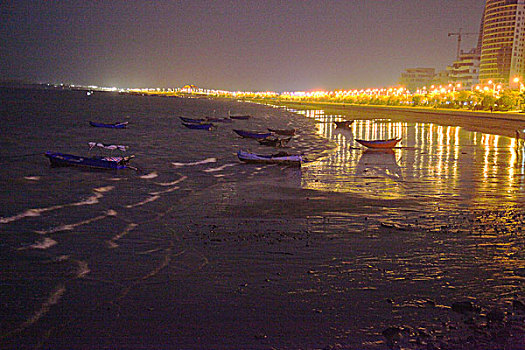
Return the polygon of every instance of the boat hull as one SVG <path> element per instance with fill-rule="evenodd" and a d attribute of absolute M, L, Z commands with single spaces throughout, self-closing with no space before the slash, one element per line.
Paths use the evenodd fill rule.
<path fill-rule="evenodd" d="M 192 118 L 180 117 L 179 117 L 183 122 L 188 123 L 201 123 L 206 122 L 206 120 L 201 118 L 197 119 Z"/>
<path fill-rule="evenodd" d="M 299 155 L 260 155 L 242 151 L 238 151 L 237 155 L 240 160 L 247 163 L 266 164 L 274 164 L 294 166 L 301 166 L 302 160 L 303 162 L 303 157 Z"/>
<path fill-rule="evenodd" d="M 183 122 L 182 124 L 186 127 L 190 129 L 203 130 L 211 130 L 211 127 L 212 129 L 214 125 L 210 123 L 202 123 L 198 124 L 188 123 Z"/>
<path fill-rule="evenodd" d="M 368 148 L 373 149 L 391 149 L 395 147 L 396 145 L 401 139 L 378 140 L 363 140 L 355 139 L 355 141 Z"/>
<path fill-rule="evenodd" d="M 125 169 L 129 167 L 125 164 L 129 158 L 118 157 L 114 157 L 115 160 L 105 160 L 104 157 L 84 157 L 68 154 L 50 152 L 46 152 L 45 156 L 49 159 L 52 166 L 72 166 L 90 168 L 101 169 L 114 170 Z"/>
<path fill-rule="evenodd" d="M 107 128 L 119 129 L 123 129 L 127 127 L 128 122 L 118 123 L 110 124 L 100 123 L 89 121 L 89 123 L 92 127 Z"/>
<path fill-rule="evenodd" d="M 228 117 L 232 119 L 245 120 L 249 119 L 252 117 L 249 115 L 231 115 Z"/>
<path fill-rule="evenodd" d="M 291 136 L 295 135 L 295 129 L 274 129 L 268 128 L 269 131 L 279 135 L 287 136 Z"/>
<path fill-rule="evenodd" d="M 239 135 L 240 136 L 244 138 L 260 139 L 264 139 L 272 135 L 272 133 L 271 132 L 267 133 L 259 133 L 242 130 L 233 129 L 233 131 Z"/>

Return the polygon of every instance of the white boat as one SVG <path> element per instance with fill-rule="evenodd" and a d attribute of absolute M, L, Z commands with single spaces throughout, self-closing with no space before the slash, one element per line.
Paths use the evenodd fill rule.
<path fill-rule="evenodd" d="M 300 166 L 303 161 L 303 156 L 299 155 L 290 155 L 284 152 L 280 152 L 276 154 L 272 155 L 261 155 L 247 152 L 243 151 L 238 151 L 237 155 L 238 155 L 239 160 L 249 163 L 256 163 L 277 164 L 297 166 Z"/>

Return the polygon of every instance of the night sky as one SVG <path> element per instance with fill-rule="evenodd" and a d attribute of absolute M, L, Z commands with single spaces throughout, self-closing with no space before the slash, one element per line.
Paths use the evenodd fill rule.
<path fill-rule="evenodd" d="M 217 89 L 262 91 L 267 90 L 279 91 L 381 87 L 395 85 L 404 69 L 411 67 L 432 67 L 443 69 L 456 58 L 457 37 L 447 37 L 448 32 L 457 32 L 460 27 L 465 32 L 478 32 L 485 0 L 377 0 L 205 1 L 200 0 L 178 1 L 141 1 L 137 0 L 113 1 L 44 1 L 8 0 L 1 3 L 0 79 L 21 79 L 42 82 L 124 87 L 178 87 L 188 84 Z M 466 50 L 476 46 L 477 36 L 463 37 L 462 48 Z"/>

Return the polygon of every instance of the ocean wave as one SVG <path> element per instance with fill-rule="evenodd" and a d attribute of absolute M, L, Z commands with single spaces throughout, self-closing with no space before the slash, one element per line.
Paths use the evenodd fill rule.
<path fill-rule="evenodd" d="M 239 164 L 240 163 L 228 163 L 216 168 L 210 168 L 203 170 L 204 172 L 208 173 L 212 172 L 216 172 L 224 170 L 225 168 L 235 166 Z"/>
<path fill-rule="evenodd" d="M 161 191 L 151 192 L 148 194 L 154 195 L 154 196 L 166 193 L 172 192 L 180 188 L 179 186 L 174 186 L 176 187 L 169 188 L 165 190 Z"/>
<path fill-rule="evenodd" d="M 131 208 L 139 206 L 141 206 L 148 203 L 156 200 L 160 198 L 160 196 L 156 195 L 155 195 L 148 198 L 143 201 L 134 204 L 128 205 L 126 205 L 125 208 Z"/>
<path fill-rule="evenodd" d="M 176 180 L 171 182 L 157 183 L 158 182 L 154 183 L 157 185 L 164 186 L 172 186 L 181 182 L 187 179 L 187 176 L 181 176 L 180 178 Z"/>
<path fill-rule="evenodd" d="M 215 158 L 208 158 L 201 161 L 192 162 L 188 163 L 184 163 L 172 162 L 172 165 L 176 167 L 191 166 L 205 164 L 209 163 L 213 163 L 217 161 L 217 159 Z"/>
<path fill-rule="evenodd" d="M 149 179 L 156 178 L 158 176 L 157 172 L 153 171 L 155 172 L 151 172 L 151 173 L 140 176 L 139 177 L 139 178 L 144 179 Z"/>
<path fill-rule="evenodd" d="M 112 186 L 103 187 L 92 189 L 95 193 L 91 196 L 81 201 L 77 202 L 59 205 L 56 205 L 44 208 L 35 208 L 29 209 L 19 214 L 9 217 L 4 217 L 0 218 L 0 223 L 4 224 L 8 223 L 22 219 L 26 217 L 36 217 L 41 215 L 41 213 L 61 209 L 67 207 L 76 206 L 91 205 L 99 203 L 99 199 L 103 197 L 103 193 L 113 190 L 115 188 Z"/>
<path fill-rule="evenodd" d="M 35 233 L 42 234 L 49 234 L 64 231 L 70 231 L 79 226 L 80 226 L 101 220 L 107 217 L 112 216 L 116 216 L 117 212 L 113 210 L 109 210 L 103 215 L 102 215 L 89 219 L 78 222 L 77 223 L 61 225 L 47 230 L 38 230 L 34 231 Z"/>
<path fill-rule="evenodd" d="M 18 250 L 35 249 L 45 250 L 57 244 L 58 244 L 58 242 L 48 237 L 38 241 L 31 245 L 24 247 L 18 249 Z"/>
<path fill-rule="evenodd" d="M 115 248 L 119 246 L 116 242 L 115 244 L 115 242 L 126 235 L 131 231 L 137 227 L 138 227 L 138 224 L 132 223 L 130 224 L 128 224 L 124 230 L 120 233 L 111 238 L 111 239 L 107 241 L 109 249 L 110 248 Z"/>

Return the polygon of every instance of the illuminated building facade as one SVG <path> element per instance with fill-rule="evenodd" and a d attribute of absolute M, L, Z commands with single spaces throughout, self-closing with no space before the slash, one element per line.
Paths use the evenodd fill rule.
<path fill-rule="evenodd" d="M 455 84 L 460 84 L 461 88 L 468 89 L 474 85 L 479 83 L 480 55 L 480 50 L 476 48 L 468 52 L 464 52 L 462 51 L 459 57 L 459 60 L 455 61 L 452 65 L 447 67 L 447 70 L 449 74 L 449 82 Z"/>
<path fill-rule="evenodd" d="M 430 85 L 435 75 L 435 68 L 407 68 L 401 75 L 400 84 L 401 84 L 411 91 L 415 91 L 417 89 Z"/>
<path fill-rule="evenodd" d="M 482 33 L 482 41 L 479 79 L 481 84 L 501 83 L 513 85 L 522 82 L 525 75 L 525 61 L 524 57 L 525 43 L 525 0 L 487 0 L 485 7 L 482 23 L 483 28 Z"/>

